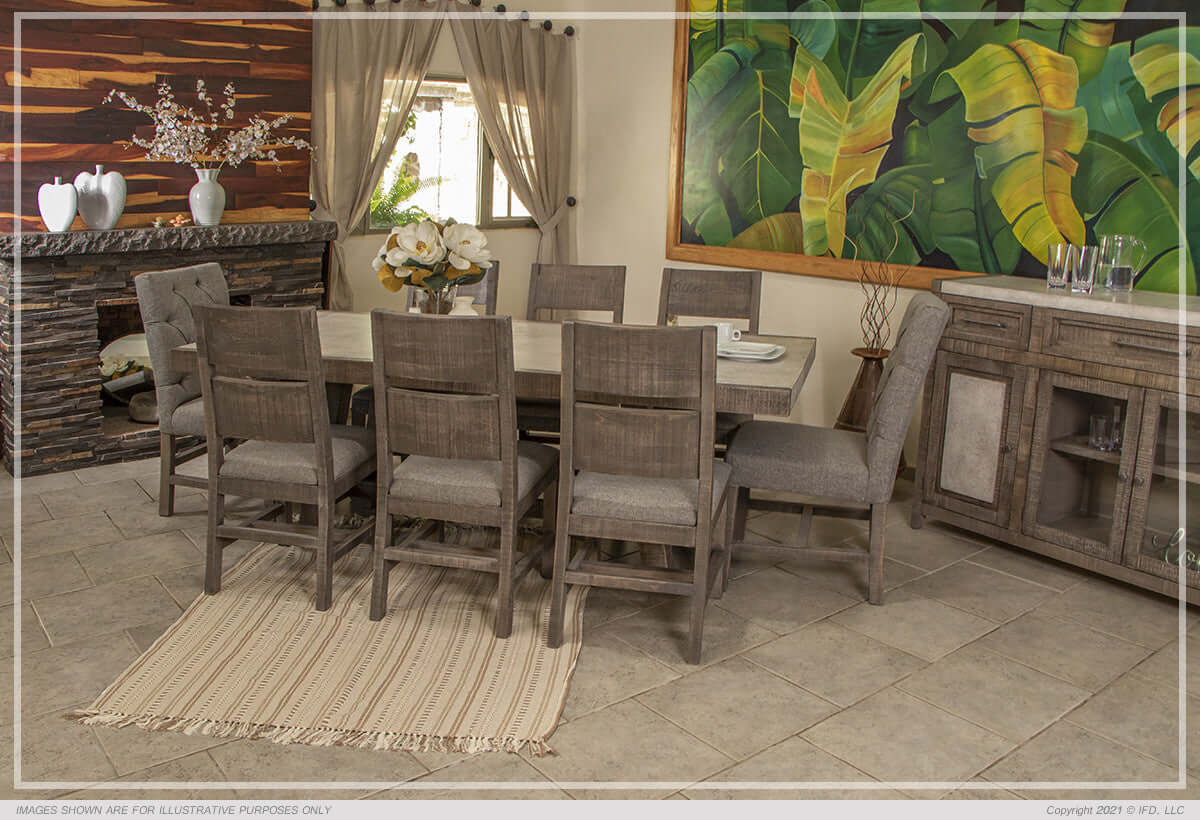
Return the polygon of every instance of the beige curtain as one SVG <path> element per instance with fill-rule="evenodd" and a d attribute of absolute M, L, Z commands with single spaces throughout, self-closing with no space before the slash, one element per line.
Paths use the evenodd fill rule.
<path fill-rule="evenodd" d="M 533 216 L 542 233 L 538 261 L 570 263 L 572 240 L 566 202 L 569 191 L 575 87 L 575 51 L 573 38 L 545 31 L 526 22 L 508 20 L 485 10 L 477 14 L 461 14 L 449 20 L 457 48 L 488 141 L 514 193 Z"/>
<path fill-rule="evenodd" d="M 314 17 L 313 54 L 313 99 L 311 188 L 316 205 L 315 218 L 337 222 L 338 233 L 330 263 L 330 308 L 352 310 L 353 302 L 342 243 L 367 212 L 371 196 L 386 167 L 430 61 L 449 0 L 404 0 L 362 9 L 380 9 L 378 16 L 352 17 L 336 11 Z M 385 15 L 388 10 L 422 14 L 418 19 Z"/>

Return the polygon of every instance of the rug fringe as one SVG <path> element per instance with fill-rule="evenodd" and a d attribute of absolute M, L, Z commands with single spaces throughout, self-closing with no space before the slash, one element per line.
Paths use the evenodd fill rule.
<path fill-rule="evenodd" d="M 424 734 L 325 728 L 312 729 L 199 718 L 175 718 L 150 715 L 130 715 L 91 709 L 79 709 L 66 714 L 66 718 L 82 724 L 118 728 L 136 726 L 149 731 L 168 731 L 225 738 L 265 739 L 280 744 L 300 744 L 316 746 L 341 746 L 382 751 L 408 751 L 453 753 L 504 752 L 516 753 L 527 747 L 538 758 L 555 752 L 544 740 L 511 738 L 453 737 Z"/>

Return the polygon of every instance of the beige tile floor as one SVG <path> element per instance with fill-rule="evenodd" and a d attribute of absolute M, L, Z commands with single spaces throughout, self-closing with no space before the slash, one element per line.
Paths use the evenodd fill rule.
<path fill-rule="evenodd" d="M 25 781 L 229 783 L 219 790 L 15 790 L 0 784 L 0 797 L 192 798 L 263 797 L 379 798 L 586 797 L 764 798 L 1101 797 L 1106 793 L 991 789 L 980 791 L 866 789 L 870 782 L 1174 781 L 1177 773 L 1177 609 L 1167 599 L 934 524 L 915 532 L 908 527 L 909 484 L 899 483 L 889 519 L 885 607 L 865 605 L 865 575 L 860 567 L 831 563 L 738 561 L 728 593 L 708 609 L 702 665 L 690 667 L 680 658 L 688 611 L 679 600 L 594 589 L 585 610 L 585 643 L 551 755 L 390 753 L 78 726 L 61 714 L 92 699 L 170 624 L 201 590 L 204 494 L 181 489 L 176 517 L 157 517 L 157 462 L 147 461 L 39 477 L 23 482 L 22 767 Z M 13 481 L 0 477 L 0 622 L 12 629 Z M 1200 627 L 1188 636 L 1188 768 L 1200 777 L 1200 659 Z M 865 540 L 862 525 L 835 521 L 813 528 L 821 545 Z M 749 527 L 764 538 L 788 538 L 790 519 L 770 513 L 752 518 Z M 0 707 L 0 769 L 11 769 L 13 713 Z M 817 790 L 743 790 L 725 783 L 820 782 Z M 541 790 L 462 789 L 454 783 L 544 783 Z M 1155 789 L 1138 796 L 1174 799 L 1200 796 L 1189 775 L 1188 792 Z M 354 784 L 350 789 L 313 792 L 298 784 L 315 781 Z M 11 703 L 12 665 L 1 663 L 0 692 Z M 297 782 L 295 789 L 268 792 L 245 784 Z M 671 788 L 636 788 L 638 781 L 670 781 Z M 636 784 L 621 790 L 597 789 L 593 782 Z M 428 790 L 404 789 L 406 783 L 430 784 Z M 238 544 L 231 561 L 252 547 Z"/>

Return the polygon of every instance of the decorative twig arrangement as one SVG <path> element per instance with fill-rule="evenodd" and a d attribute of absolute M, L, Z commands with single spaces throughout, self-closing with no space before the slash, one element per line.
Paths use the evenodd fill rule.
<path fill-rule="evenodd" d="M 865 300 L 860 316 L 860 324 L 866 349 L 878 354 L 885 349 L 891 335 L 890 316 L 896 305 L 899 288 L 904 278 L 911 270 L 910 266 L 893 266 L 889 261 L 899 245 L 899 225 L 915 211 L 915 195 L 908 213 L 891 223 L 894 237 L 892 246 L 882 261 L 860 261 L 859 282 L 865 296 Z M 846 239 L 854 248 L 854 259 L 858 256 L 858 247 L 847 235 Z"/>

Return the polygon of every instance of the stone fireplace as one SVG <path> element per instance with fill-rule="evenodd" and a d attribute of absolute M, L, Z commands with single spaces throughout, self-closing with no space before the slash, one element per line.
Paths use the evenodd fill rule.
<path fill-rule="evenodd" d="M 14 471 L 16 344 L 20 332 L 20 454 L 24 476 L 152 456 L 158 453 L 158 427 L 134 423 L 126 415 L 102 403 L 99 350 L 109 341 L 141 328 L 132 278 L 139 273 L 213 261 L 220 262 L 227 276 L 233 304 L 286 306 L 323 305 L 325 290 L 326 252 L 337 228 L 330 222 L 294 222 L 174 228 L 22 234 L 19 249 L 12 234 L 0 235 L 0 413 L 3 425 L 3 465 Z"/>

